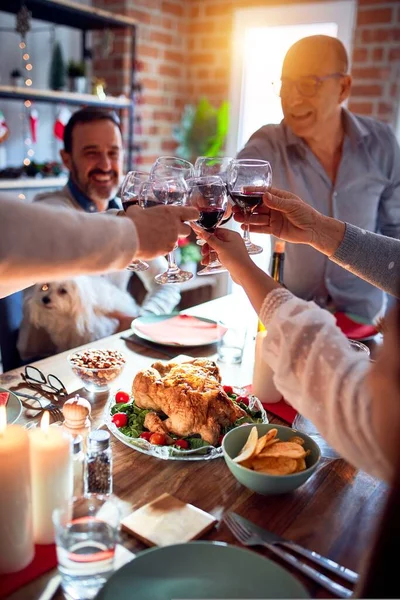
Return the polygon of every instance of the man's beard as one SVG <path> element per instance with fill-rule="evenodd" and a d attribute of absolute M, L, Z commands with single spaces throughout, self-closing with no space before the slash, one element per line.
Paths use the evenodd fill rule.
<path fill-rule="evenodd" d="M 86 181 L 84 181 L 79 177 L 79 173 L 75 163 L 72 163 L 71 175 L 74 181 L 85 195 L 93 201 L 108 201 L 115 197 L 118 189 L 118 173 L 114 170 L 112 170 L 105 172 L 99 169 L 93 169 L 88 173 Z M 106 175 L 111 176 L 111 181 L 109 182 L 109 186 L 102 186 L 91 179 L 92 176 L 97 174 L 100 175 Z"/>

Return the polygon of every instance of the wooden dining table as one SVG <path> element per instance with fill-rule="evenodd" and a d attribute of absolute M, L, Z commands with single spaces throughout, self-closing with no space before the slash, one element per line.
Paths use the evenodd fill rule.
<path fill-rule="evenodd" d="M 237 482 L 228 469 L 223 458 L 201 461 L 164 460 L 143 454 L 112 437 L 113 469 L 113 491 L 132 512 L 166 492 L 211 514 L 217 519 L 217 525 L 201 538 L 210 541 L 220 541 L 240 546 L 222 520 L 225 511 L 234 511 L 261 526 L 358 572 L 363 569 L 387 496 L 387 486 L 382 482 L 355 468 L 342 459 L 325 461 L 310 479 L 297 490 L 284 495 L 264 496 L 252 492 Z M 216 320 L 229 316 L 247 320 L 248 332 L 242 363 L 234 366 L 219 364 L 224 384 L 243 386 L 251 383 L 254 358 L 254 339 L 257 321 L 253 311 L 246 299 L 233 300 L 231 295 L 192 308 L 185 313 Z M 118 389 L 130 391 L 135 374 L 156 360 L 169 360 L 175 355 L 183 353 L 180 348 L 153 345 L 125 331 L 90 344 L 84 347 L 119 349 L 126 356 L 126 365 L 121 377 L 111 386 L 110 395 Z M 87 392 L 73 374 L 66 359 L 67 352 L 33 363 L 47 375 L 52 373 L 64 382 L 71 397 L 78 392 L 90 401 L 92 408 L 92 429 L 101 424 L 109 393 L 94 394 Z M 52 570 L 8 596 L 8 600 L 37 599 L 56 570 Z M 332 598 L 327 591 L 283 562 L 280 563 L 303 583 L 312 598 Z M 21 385 L 21 368 L 0 375 L 0 385 L 9 389 Z M 126 533 L 121 533 L 121 543 L 136 553 L 146 548 L 144 544 Z M 183 350 L 191 356 L 217 357 L 215 344 L 204 347 Z M 281 561 L 265 549 L 258 547 L 251 549 L 273 560 Z M 24 412 L 17 422 L 24 424 L 30 421 Z M 285 423 L 269 413 L 270 422 Z M 53 598 L 64 598 L 59 590 Z"/>

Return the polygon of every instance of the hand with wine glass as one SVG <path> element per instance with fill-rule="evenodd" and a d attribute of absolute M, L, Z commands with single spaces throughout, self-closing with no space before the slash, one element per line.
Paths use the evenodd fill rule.
<path fill-rule="evenodd" d="M 123 208 L 126 213 L 129 206 L 139 206 L 139 195 L 140 189 L 143 183 L 148 180 L 150 174 L 139 171 L 129 171 L 123 181 L 120 190 L 120 196 Z M 134 260 L 127 268 L 128 271 L 141 272 L 149 269 L 149 264 L 141 260 Z"/>
<path fill-rule="evenodd" d="M 243 211 L 244 217 L 244 230 L 243 237 L 247 250 L 249 254 L 258 254 L 263 251 L 262 247 L 253 244 L 250 239 L 249 226 L 249 221 L 252 213 L 262 202 L 264 193 L 270 190 L 272 183 L 272 170 L 269 161 L 250 159 L 235 159 L 229 164 L 227 183 L 230 195 L 234 203 Z"/>
<path fill-rule="evenodd" d="M 203 177 L 198 177 L 188 180 L 189 192 L 188 203 L 199 210 L 200 216 L 196 223 L 200 228 L 209 233 L 213 233 L 224 217 L 228 201 L 225 184 L 219 176 L 205 176 Z M 219 261 L 217 256 L 214 256 L 207 266 L 198 272 L 197 275 L 206 275 L 216 273 L 225 272 L 226 270 Z"/>
<path fill-rule="evenodd" d="M 139 198 L 140 204 L 143 208 L 148 209 L 161 205 L 167 205 L 184 206 L 187 204 L 188 186 L 183 178 L 169 179 L 164 178 L 160 179 L 153 178 L 142 184 Z M 167 271 L 155 277 L 155 281 L 160 284 L 181 283 L 192 278 L 193 274 L 187 271 L 181 270 L 175 262 L 175 255 L 176 243 L 174 248 L 167 256 L 168 266 Z"/>

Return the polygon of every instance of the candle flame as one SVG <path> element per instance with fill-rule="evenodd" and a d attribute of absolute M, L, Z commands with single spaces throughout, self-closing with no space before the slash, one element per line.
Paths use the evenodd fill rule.
<path fill-rule="evenodd" d="M 47 433 L 49 429 L 50 420 L 50 416 L 48 411 L 44 411 L 41 421 L 40 426 L 41 430 L 45 433 Z"/>
<path fill-rule="evenodd" d="M 3 405 L 1 405 L 0 408 L 0 434 L 3 434 L 5 431 L 7 426 L 6 407 Z"/>

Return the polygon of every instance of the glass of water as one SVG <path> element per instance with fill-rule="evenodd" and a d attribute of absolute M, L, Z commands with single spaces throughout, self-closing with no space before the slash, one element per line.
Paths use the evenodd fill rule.
<path fill-rule="evenodd" d="M 53 514 L 53 520 L 55 532 L 58 568 L 62 581 L 62 587 L 66 597 L 70 600 L 89 600 L 95 597 L 113 571 L 114 567 L 114 559 L 120 520 L 120 512 L 116 501 L 113 497 L 94 494 L 89 494 L 85 496 L 73 498 L 67 507 L 62 509 L 56 509 Z"/>
<path fill-rule="evenodd" d="M 235 323 L 228 321 L 219 321 L 218 324 L 219 339 L 218 344 L 218 361 L 229 364 L 240 364 L 242 361 L 244 346 L 245 346 L 247 330 L 239 321 Z"/>

